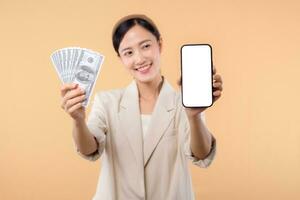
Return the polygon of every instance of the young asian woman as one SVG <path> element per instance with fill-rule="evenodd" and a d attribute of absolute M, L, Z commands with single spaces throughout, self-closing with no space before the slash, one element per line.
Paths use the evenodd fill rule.
<path fill-rule="evenodd" d="M 156 200 L 189 200 L 194 198 L 190 174 L 188 168 L 189 159 L 196 165 L 203 168 L 208 167 L 212 162 L 216 153 L 216 139 L 206 126 L 204 114 L 205 108 L 186 108 L 181 105 L 181 93 L 176 91 L 161 74 L 160 67 L 161 53 L 163 49 L 163 41 L 156 25 L 151 19 L 144 15 L 129 15 L 119 20 L 113 29 L 112 36 L 113 46 L 120 61 L 133 79 L 127 87 L 118 89 L 98 92 L 95 96 L 91 111 L 87 119 L 82 103 L 85 97 L 84 92 L 76 84 L 65 84 L 61 89 L 62 103 L 61 107 L 69 114 L 73 121 L 73 137 L 77 152 L 83 157 L 94 162 L 101 156 L 102 166 L 96 193 L 93 200 L 103 199 L 108 200 L 124 199 L 129 200 L 141 199 Z M 222 87 L 222 79 L 214 68 L 213 81 L 213 102 L 221 97 Z"/>

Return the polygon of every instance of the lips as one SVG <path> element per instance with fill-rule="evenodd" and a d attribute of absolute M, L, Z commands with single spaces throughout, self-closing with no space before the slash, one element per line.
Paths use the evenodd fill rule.
<path fill-rule="evenodd" d="M 138 68 L 136 69 L 134 70 L 136 70 L 143 73 L 143 72 L 147 72 L 147 71 L 152 65 L 152 63 Z"/>

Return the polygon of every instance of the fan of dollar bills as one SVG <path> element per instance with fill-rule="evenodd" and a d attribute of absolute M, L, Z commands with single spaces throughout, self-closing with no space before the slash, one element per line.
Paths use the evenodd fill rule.
<path fill-rule="evenodd" d="M 103 62 L 105 57 L 99 53 L 85 48 L 75 47 L 68 47 L 64 48 L 58 50 L 51 54 L 51 59 L 60 79 L 64 83 L 77 83 L 85 92 L 86 98 L 84 102 L 83 101 L 83 106 L 87 106 L 95 84 Z"/>

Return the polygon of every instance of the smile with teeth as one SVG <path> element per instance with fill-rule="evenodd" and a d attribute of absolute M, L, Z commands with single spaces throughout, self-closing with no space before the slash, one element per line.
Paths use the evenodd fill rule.
<path fill-rule="evenodd" d="M 147 65 L 136 69 L 137 71 L 142 72 L 146 71 L 150 68 L 152 64 L 149 64 Z"/>

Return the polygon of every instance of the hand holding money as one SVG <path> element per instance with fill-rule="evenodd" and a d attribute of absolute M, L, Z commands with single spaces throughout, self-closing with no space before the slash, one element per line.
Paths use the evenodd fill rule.
<path fill-rule="evenodd" d="M 61 89 L 61 93 L 62 101 L 61 107 L 75 120 L 84 121 L 85 119 L 85 110 L 83 106 L 83 103 L 86 97 L 85 95 L 85 91 L 78 87 L 78 84 L 73 83 L 71 84 L 64 84 Z"/>
<path fill-rule="evenodd" d="M 85 107 L 87 107 L 91 95 L 101 68 L 104 58 L 104 56 L 94 51 L 88 49 L 76 47 L 69 47 L 67 48 L 60 49 L 56 51 L 51 55 L 51 59 L 60 79 L 64 84 L 68 84 L 73 83 L 78 85 L 78 87 L 85 91 L 85 98 L 82 105 Z M 65 85 L 70 91 L 70 85 Z"/>

